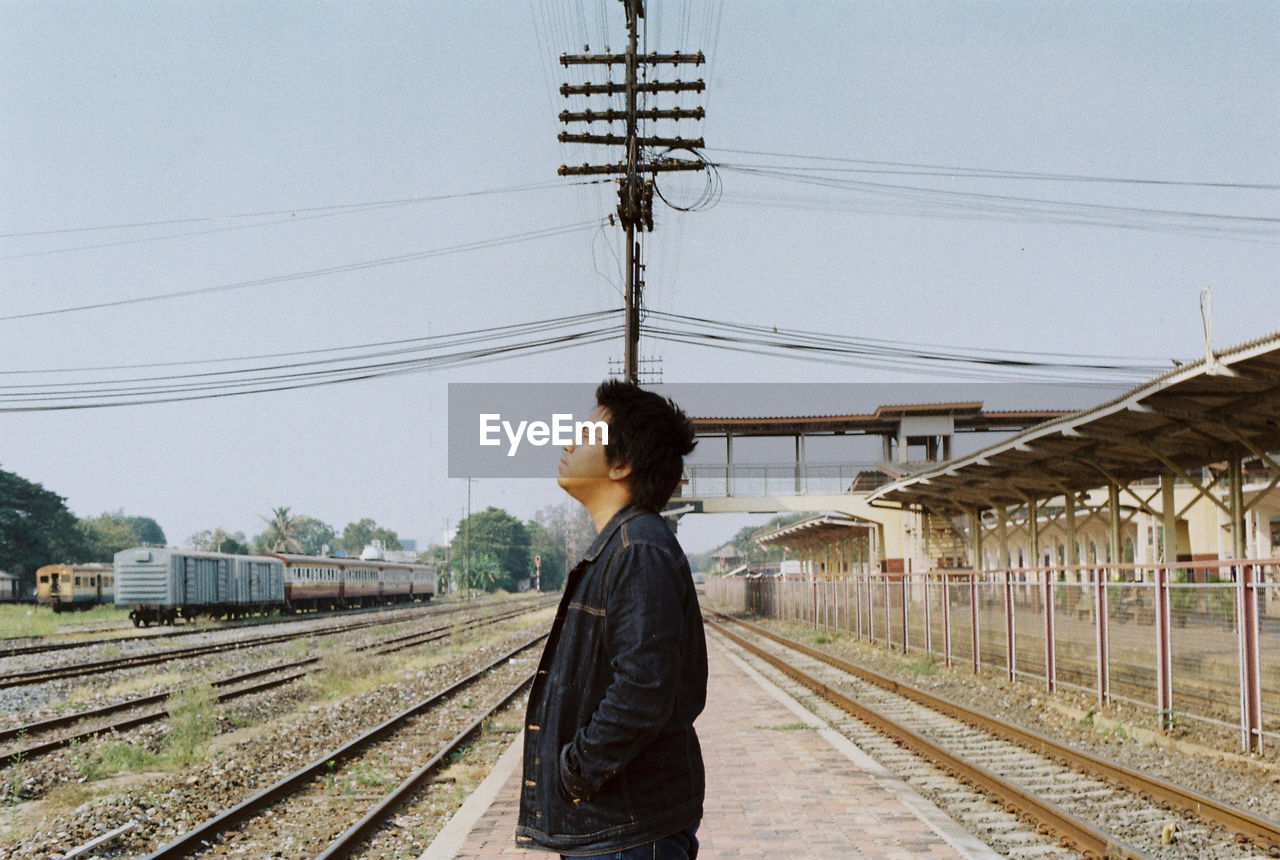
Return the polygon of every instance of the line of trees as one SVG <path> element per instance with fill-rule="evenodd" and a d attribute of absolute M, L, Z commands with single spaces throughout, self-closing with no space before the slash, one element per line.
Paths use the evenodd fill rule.
<path fill-rule="evenodd" d="M 590 518 L 579 505 L 567 502 L 557 506 L 544 508 L 531 519 L 523 522 L 506 511 L 492 506 L 463 518 L 448 546 L 433 548 L 432 555 L 436 561 L 442 562 L 458 587 L 488 591 L 516 591 L 524 581 L 544 591 L 558 590 L 564 584 L 568 564 L 575 563 L 588 548 L 596 533 Z"/>
<path fill-rule="evenodd" d="M 292 514 L 289 507 L 280 507 L 273 510 L 270 516 L 259 517 L 264 523 L 264 531 L 249 539 L 241 532 L 229 533 L 220 528 L 202 531 L 190 537 L 187 542 L 192 549 L 245 554 L 267 552 L 284 552 L 318 556 L 340 550 L 350 556 L 358 556 L 371 542 L 380 541 L 384 549 L 392 551 L 400 550 L 402 545 L 396 533 L 367 518 L 350 523 L 339 533 L 330 525 L 314 517 Z"/>
<path fill-rule="evenodd" d="M 104 513 L 96 517 L 80 519 L 70 512 L 63 497 L 13 473 L 0 470 L 0 570 L 16 575 L 25 588 L 33 585 L 35 571 L 43 565 L 62 562 L 111 562 L 118 551 L 143 544 L 164 545 L 166 540 L 163 530 L 153 518 L 139 516 L 128 516 L 122 511 Z"/>
<path fill-rule="evenodd" d="M 449 545 L 430 547 L 419 559 L 438 561 L 460 588 L 515 591 L 525 582 L 536 583 L 542 591 L 553 591 L 563 586 L 568 567 L 583 555 L 597 533 L 589 517 L 579 505 L 567 502 L 541 510 L 531 519 L 523 522 L 504 510 L 492 506 L 463 519 Z M 139 545 L 165 546 L 168 540 L 158 523 L 150 517 L 127 515 L 121 510 L 81 520 L 66 507 L 65 498 L 15 474 L 0 469 L 0 570 L 16 575 L 25 587 L 33 586 L 35 569 L 50 563 L 111 562 L 116 552 Z M 288 507 L 279 507 L 263 518 L 264 530 L 252 538 L 220 528 L 207 529 L 191 536 L 186 543 L 192 549 L 242 554 L 275 551 L 320 555 L 326 547 L 355 556 L 376 539 L 386 550 L 400 550 L 402 545 L 396 533 L 367 518 L 350 523 L 340 532 L 317 518 L 293 514 Z"/>

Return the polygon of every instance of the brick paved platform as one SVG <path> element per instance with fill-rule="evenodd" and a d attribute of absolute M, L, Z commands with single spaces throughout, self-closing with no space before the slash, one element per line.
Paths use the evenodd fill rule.
<path fill-rule="evenodd" d="M 736 858 L 991 858 L 999 856 L 790 697 L 709 637 L 710 672 L 707 708 L 696 723 L 707 771 L 707 793 L 701 830 L 699 859 Z M 435 841 L 421 860 L 525 857 L 535 860 L 556 855 L 516 848 L 513 835 L 518 797 L 519 739 Z"/>

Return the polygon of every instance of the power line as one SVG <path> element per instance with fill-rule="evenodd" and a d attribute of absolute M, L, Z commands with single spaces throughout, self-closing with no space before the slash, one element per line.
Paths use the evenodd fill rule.
<path fill-rule="evenodd" d="M 1279 184 L 1200 181 L 1122 177 L 1100 175 L 1056 173 L 965 167 L 950 165 L 872 160 L 714 147 L 710 151 L 737 154 L 845 164 L 863 165 L 857 168 L 849 168 L 848 172 L 879 174 L 965 178 L 1005 179 L 1037 181 L 1093 183 L 1273 191 L 1280 190 Z M 841 169 L 826 167 L 805 168 L 792 166 L 792 170 L 820 170 L 837 171 Z M 773 165 L 742 165 L 746 167 L 773 167 Z"/>
<path fill-rule="evenodd" d="M 372 209 L 420 204 L 424 203 L 559 188 L 571 184 L 591 184 L 591 182 L 571 183 L 544 181 L 471 191 L 320 206 L 302 207 L 284 207 L 268 210 L 220 215 L 209 215 L 103 225 L 92 225 L 0 234 L 0 239 L 30 237 L 172 225 L 190 223 L 203 223 L 225 220 L 272 217 L 283 215 L 340 215 Z"/>
<path fill-rule="evenodd" d="M 436 343 L 450 345 L 474 342 L 501 336 L 530 333 L 554 327 L 585 322 L 597 321 L 622 313 L 619 308 L 578 314 L 525 323 L 518 323 L 417 338 L 406 338 L 362 344 L 232 357 L 105 366 L 101 365 L 78 367 L 11 370 L 0 370 L 0 376 L 69 373 L 95 371 L 147 369 L 152 368 L 193 366 L 241 362 L 264 359 L 285 358 L 379 348 Z"/>
<path fill-rule="evenodd" d="M 549 352 L 607 341 L 617 336 L 614 325 L 550 333 L 531 339 L 390 361 L 367 361 L 370 356 L 349 357 L 347 361 L 361 359 L 364 363 L 338 367 L 316 367 L 328 363 L 321 361 L 209 374 L 191 374 L 140 380 L 110 380 L 77 384 L 93 386 L 88 388 L 25 391 L 0 397 L 0 412 L 30 412 L 155 404 L 284 391 L 379 378 L 450 367 L 457 367 Z M 580 324 L 588 314 L 562 320 Z M 555 319 L 526 325 L 545 327 Z M 619 311 L 605 312 L 616 316 Z"/>
<path fill-rule="evenodd" d="M 993 210 L 1024 214 L 1040 212 L 1085 213 L 1094 216 L 1140 216 L 1226 223 L 1241 229 L 1274 229 L 1280 222 L 1278 217 L 1146 208 L 1066 201 L 1043 198 L 976 192 L 966 192 L 920 186 L 873 182 L 793 173 L 788 170 L 718 164 L 721 170 L 782 179 L 786 181 L 891 195 L 900 195 L 909 200 L 922 200 L 944 205 L 948 204 L 972 208 L 988 206 Z"/>
<path fill-rule="evenodd" d="M 272 285 L 323 276 L 353 272 L 384 266 L 417 261 L 451 254 L 497 247 L 567 234 L 597 227 L 601 221 L 589 221 L 537 230 L 412 253 L 263 278 L 160 294 L 0 316 L 0 322 L 72 313 L 123 306 Z"/>

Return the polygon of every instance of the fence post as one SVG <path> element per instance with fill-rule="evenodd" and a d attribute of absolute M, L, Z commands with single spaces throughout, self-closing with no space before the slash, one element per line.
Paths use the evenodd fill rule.
<path fill-rule="evenodd" d="M 1015 680 L 1016 673 L 1015 658 L 1015 618 L 1013 598 L 1013 575 L 1011 570 L 1006 569 L 1004 575 L 1003 602 L 1005 614 L 1005 627 L 1007 674 L 1010 681 Z"/>
<path fill-rule="evenodd" d="M 970 572 L 970 600 L 972 665 L 974 674 L 979 673 L 980 659 L 979 620 L 976 579 L 978 571 Z"/>
<path fill-rule="evenodd" d="M 951 636 L 949 586 L 949 574 L 944 573 L 942 579 L 942 596 L 944 647 L 944 662 L 947 667 L 951 667 Z"/>
<path fill-rule="evenodd" d="M 925 645 L 927 654 L 932 656 L 932 633 L 930 599 L 930 587 L 931 583 L 928 573 L 922 575 L 924 604 L 923 621 L 925 632 Z"/>
<path fill-rule="evenodd" d="M 890 624 L 891 618 L 891 608 L 889 576 L 887 572 L 882 575 L 884 590 L 884 644 L 887 649 L 892 649 L 891 630 Z"/>
<path fill-rule="evenodd" d="M 860 642 L 863 638 L 862 619 L 862 583 L 863 577 L 860 570 L 854 580 L 854 590 L 856 621 L 856 632 L 857 638 Z"/>
<path fill-rule="evenodd" d="M 1056 666 L 1054 616 L 1055 609 L 1052 576 L 1051 570 L 1047 568 L 1043 571 L 1044 583 L 1044 601 L 1045 669 L 1047 690 L 1051 693 L 1056 690 Z"/>
<path fill-rule="evenodd" d="M 1104 706 L 1110 703 L 1109 677 L 1108 630 L 1108 601 L 1105 568 L 1095 567 L 1093 573 L 1095 589 L 1095 624 L 1098 694 L 1099 705 Z"/>
<path fill-rule="evenodd" d="M 903 654 L 909 653 L 908 623 L 909 573 L 903 572 L 901 580 L 901 606 L 902 628 L 902 648 Z"/>
<path fill-rule="evenodd" d="M 1260 752 L 1262 736 L 1261 697 L 1258 633 L 1258 598 L 1254 565 L 1243 565 L 1237 578 L 1237 604 L 1240 663 L 1240 692 L 1242 745 L 1245 752 Z"/>
<path fill-rule="evenodd" d="M 1170 623 L 1168 583 L 1169 579 L 1169 567 L 1166 563 L 1155 566 L 1155 575 L 1156 681 L 1157 706 L 1160 728 L 1165 729 L 1172 727 L 1173 711 L 1171 677 Z"/>

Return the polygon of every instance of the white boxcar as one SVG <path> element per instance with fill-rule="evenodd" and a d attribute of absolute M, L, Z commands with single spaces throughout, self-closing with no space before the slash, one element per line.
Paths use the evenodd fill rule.
<path fill-rule="evenodd" d="M 115 555 L 115 604 L 131 608 L 130 618 L 138 626 L 160 623 L 172 624 L 178 617 L 193 618 L 199 615 L 229 616 L 279 607 L 283 604 L 283 573 L 279 560 L 263 557 L 237 556 L 217 553 L 159 548 L 131 548 Z"/>

